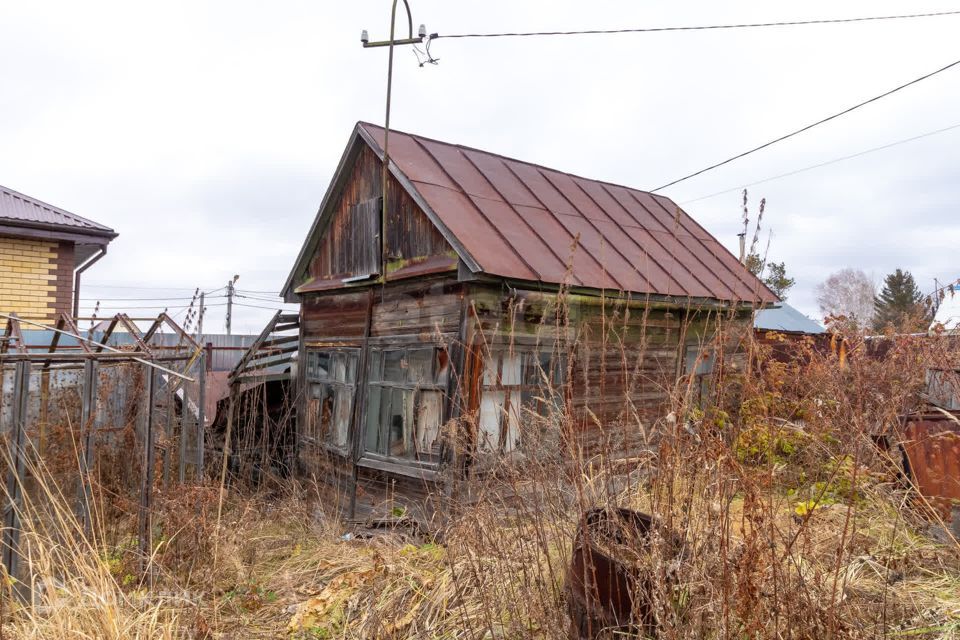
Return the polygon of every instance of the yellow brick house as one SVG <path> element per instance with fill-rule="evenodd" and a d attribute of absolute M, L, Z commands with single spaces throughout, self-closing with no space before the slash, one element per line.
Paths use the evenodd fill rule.
<path fill-rule="evenodd" d="M 105 254 L 109 242 L 118 235 L 110 228 L 7 188 L 0 185 L 0 312 L 15 312 L 21 317 L 42 322 L 52 322 L 60 311 L 76 315 L 81 273 Z"/>

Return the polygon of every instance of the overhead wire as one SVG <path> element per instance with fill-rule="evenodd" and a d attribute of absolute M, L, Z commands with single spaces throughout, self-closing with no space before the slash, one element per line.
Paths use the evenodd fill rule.
<path fill-rule="evenodd" d="M 496 33 L 432 34 L 429 39 L 449 38 L 449 39 L 553 36 L 588 35 L 691 31 L 738 29 L 750 29 L 776 27 L 836 24 L 913 19 L 960 15 L 960 10 L 949 11 L 846 18 L 819 19 L 749 23 L 718 24 L 685 26 L 600 29 L 557 31 L 510 32 Z"/>
<path fill-rule="evenodd" d="M 144 298 L 138 297 L 127 298 L 119 297 L 115 297 L 81 296 L 81 300 L 117 301 L 172 301 L 195 300 L 199 300 L 199 293 L 197 296 L 181 297 L 148 297 Z M 226 295 L 218 295 L 216 296 L 206 295 L 205 299 L 226 298 Z"/>
<path fill-rule="evenodd" d="M 87 288 L 108 289 L 132 289 L 145 290 L 168 291 L 195 291 L 198 287 L 162 287 L 142 285 L 122 285 L 98 283 L 100 284 L 83 282 L 83 287 Z M 221 287 L 209 290 L 201 289 L 204 293 L 209 294 L 214 293 L 226 289 L 226 285 Z"/>
<path fill-rule="evenodd" d="M 263 309 L 275 311 L 282 309 L 284 307 L 280 304 L 275 307 L 270 307 L 257 305 L 253 305 L 245 303 L 234 303 L 234 306 L 250 308 Z M 290 305 L 297 303 L 283 303 L 281 304 Z"/>
<path fill-rule="evenodd" d="M 656 192 L 675 185 L 735 161 L 749 155 L 836 119 L 918 83 L 960 65 L 960 59 L 946 65 L 878 95 L 870 98 L 845 109 L 753 148 L 735 155 L 724 160 L 650 190 L 650 192 Z"/>
<path fill-rule="evenodd" d="M 680 204 L 685 205 L 733 192 L 739 192 L 743 189 L 770 182 L 834 164 L 922 139 L 960 128 L 960 123 L 900 140 L 815 164 L 745 184 L 681 202 Z"/>

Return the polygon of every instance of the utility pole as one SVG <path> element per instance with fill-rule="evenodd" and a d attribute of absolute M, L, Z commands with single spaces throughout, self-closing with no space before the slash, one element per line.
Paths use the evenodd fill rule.
<path fill-rule="evenodd" d="M 232 310 L 235 291 L 234 285 L 239 278 L 239 275 L 234 275 L 233 279 L 229 281 L 226 288 L 227 290 L 227 301 L 225 326 L 227 335 L 231 335 Z"/>
<path fill-rule="evenodd" d="M 392 73 L 395 45 L 415 45 L 423 42 L 427 35 L 426 26 L 421 24 L 418 31 L 418 36 L 414 37 L 412 27 L 413 23 L 412 16 L 408 0 L 403 0 L 408 20 L 408 35 L 406 39 L 395 40 L 395 21 L 398 0 L 393 0 L 391 13 L 390 34 L 389 40 L 383 41 L 370 42 L 367 31 L 363 30 L 361 34 L 361 41 L 364 48 L 389 46 L 385 118 L 384 135 L 384 148 L 381 191 L 382 200 L 380 234 L 382 259 L 386 254 L 384 229 L 386 224 L 388 203 L 387 198 L 389 161 L 389 149 L 390 115 L 392 84 Z"/>

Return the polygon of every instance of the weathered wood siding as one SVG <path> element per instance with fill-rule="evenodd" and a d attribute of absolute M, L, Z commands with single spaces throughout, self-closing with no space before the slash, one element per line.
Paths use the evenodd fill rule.
<path fill-rule="evenodd" d="M 298 450 L 299 467 L 302 473 L 318 481 L 329 503 L 346 509 L 355 485 L 359 513 L 393 500 L 394 492 L 405 498 L 415 498 L 410 502 L 400 500 L 395 503 L 411 507 L 428 493 L 423 481 L 364 467 L 354 468 L 356 459 L 363 453 L 359 444 L 363 439 L 363 390 L 367 375 L 367 355 L 371 347 L 416 343 L 447 345 L 454 371 L 461 371 L 462 351 L 457 343 L 462 320 L 464 287 L 452 277 L 433 276 L 366 287 L 349 291 L 304 294 L 301 310 L 301 330 L 304 346 L 343 346 L 360 348 L 363 353 L 357 379 L 354 416 L 351 426 L 351 455 L 347 456 L 321 445 L 301 443 Z M 454 388 L 449 395 L 454 397 L 458 376 L 451 377 Z M 306 392 L 306 382 L 301 379 L 302 389 Z M 367 336 L 368 313 L 370 322 Z"/>
<path fill-rule="evenodd" d="M 568 408 L 583 431 L 613 428 L 634 428 L 641 424 L 646 428 L 663 415 L 678 372 L 681 314 L 678 310 L 652 309 L 613 298 L 603 300 L 571 295 L 559 304 L 554 295 L 515 291 L 511 296 L 497 288 L 473 285 L 468 296 L 468 307 L 471 312 L 471 345 L 483 345 L 513 341 L 539 343 L 545 348 L 553 348 L 572 359 L 571 375 L 568 381 Z"/>
<path fill-rule="evenodd" d="M 325 217 L 325 221 L 314 244 L 308 268 L 297 280 L 296 286 L 317 282 L 332 282 L 357 276 L 394 274 L 398 277 L 422 275 L 411 268 L 428 262 L 433 271 L 452 271 L 456 265 L 456 255 L 438 230 L 398 182 L 391 176 L 389 182 L 385 240 L 381 240 L 380 230 L 382 214 L 381 188 L 382 163 L 369 147 L 363 146 L 356 154 L 348 177 Z"/>
<path fill-rule="evenodd" d="M 328 341 L 342 339 L 353 340 L 362 339 L 365 334 L 371 289 L 364 289 L 345 292 L 317 294 L 308 294 L 303 297 L 301 309 L 301 333 L 307 343 L 317 340 Z"/>
<path fill-rule="evenodd" d="M 391 177 L 392 182 L 388 190 L 388 207 L 385 254 L 385 273 L 394 277 L 400 277 L 408 273 L 412 276 L 419 275 L 415 268 L 419 265 L 431 265 L 434 272 L 443 270 L 452 271 L 456 266 L 457 258 L 456 254 L 438 230 L 405 190 Z"/>
<path fill-rule="evenodd" d="M 302 275 L 298 286 L 309 280 L 327 280 L 379 272 L 379 252 L 371 253 L 376 247 L 379 231 L 379 216 L 375 213 L 381 192 L 381 164 L 373 152 L 364 146 L 357 154 L 350 174 L 327 216 L 325 227 L 320 232 L 307 273 Z M 367 209 L 372 206 L 373 216 Z"/>
<path fill-rule="evenodd" d="M 457 281 L 445 280 L 419 280 L 393 284 L 377 289 L 377 296 L 373 310 L 372 335 L 377 337 L 417 335 L 427 342 L 438 334 L 459 333 L 462 305 L 462 287 Z"/>

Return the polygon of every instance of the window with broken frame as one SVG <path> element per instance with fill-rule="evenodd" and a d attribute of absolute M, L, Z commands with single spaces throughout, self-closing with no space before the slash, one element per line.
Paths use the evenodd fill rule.
<path fill-rule="evenodd" d="M 338 348 L 334 349 L 306 349 L 305 372 L 307 386 L 306 427 L 301 439 L 306 443 L 331 447 L 346 456 L 349 452 L 349 433 L 357 380 L 360 350 L 355 348 Z"/>
<path fill-rule="evenodd" d="M 369 354 L 364 447 L 366 453 L 391 458 L 410 459 L 428 463 L 439 463 L 441 452 L 441 426 L 444 422 L 447 392 L 450 381 L 450 360 L 448 351 L 442 347 L 416 345 L 403 348 L 372 348 Z"/>
<path fill-rule="evenodd" d="M 522 446 L 522 426 L 534 416 L 547 417 L 563 414 L 564 406 L 564 383 L 566 375 L 566 357 L 541 348 L 512 345 L 492 349 L 485 358 L 478 421 L 477 448 L 480 453 L 508 453 Z"/>

